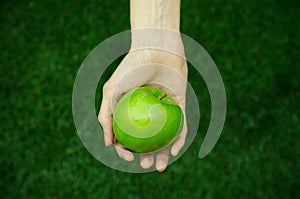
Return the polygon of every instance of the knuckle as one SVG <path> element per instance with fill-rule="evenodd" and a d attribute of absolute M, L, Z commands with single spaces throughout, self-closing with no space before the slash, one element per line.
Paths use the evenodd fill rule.
<path fill-rule="evenodd" d="M 103 93 L 106 93 L 110 91 L 110 87 L 111 87 L 109 83 L 110 82 L 106 82 L 103 86 Z"/>
<path fill-rule="evenodd" d="M 104 122 L 104 118 L 101 113 L 101 111 L 98 116 L 98 120 L 102 125 Z"/>
<path fill-rule="evenodd" d="M 185 139 L 180 139 L 178 143 L 178 146 L 181 148 L 185 143 Z"/>

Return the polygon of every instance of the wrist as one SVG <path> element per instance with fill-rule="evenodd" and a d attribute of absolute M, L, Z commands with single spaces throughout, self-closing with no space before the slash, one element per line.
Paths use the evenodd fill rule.
<path fill-rule="evenodd" d="M 181 33 L 177 31 L 167 29 L 155 28 L 145 28 L 141 29 L 137 29 L 131 30 L 132 39 L 131 40 L 131 51 L 139 50 L 144 49 L 152 49 L 168 51 L 170 53 L 172 53 L 184 58 L 185 58 L 184 48 L 181 36 Z"/>

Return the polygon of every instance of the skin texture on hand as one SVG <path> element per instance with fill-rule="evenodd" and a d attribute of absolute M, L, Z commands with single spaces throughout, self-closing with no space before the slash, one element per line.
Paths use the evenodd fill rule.
<path fill-rule="evenodd" d="M 187 133 L 187 129 L 185 113 L 187 70 L 187 64 L 184 55 L 184 50 L 179 30 L 180 20 L 180 0 L 130 0 L 130 17 L 132 33 L 132 44 L 131 49 L 111 77 L 105 84 L 103 88 L 103 97 L 98 118 L 103 128 L 106 147 L 113 143 L 119 156 L 127 161 L 131 161 L 135 158 L 131 152 L 123 147 L 114 137 L 112 126 L 112 118 L 113 110 L 118 100 L 123 94 L 132 89 L 146 84 L 156 86 L 165 92 L 176 101 L 183 111 L 185 120 L 182 131 L 179 136 L 172 145 L 154 153 L 140 154 L 140 165 L 144 168 L 148 168 L 152 166 L 154 162 L 154 156 L 156 159 L 156 170 L 161 171 L 166 169 L 168 162 L 170 152 L 173 156 L 177 155 L 184 144 Z M 137 30 L 145 28 L 158 28 L 171 30 L 174 32 L 163 33 L 156 30 L 143 31 L 141 32 Z M 161 44 L 168 48 L 156 48 Z M 154 48 L 140 48 L 141 47 L 148 47 L 154 45 Z M 160 50 L 158 49 L 168 49 L 171 51 Z"/>
<path fill-rule="evenodd" d="M 109 80 L 105 84 L 103 88 L 103 97 L 98 118 L 102 126 L 105 136 L 104 136 L 106 147 L 114 143 L 118 155 L 125 160 L 130 161 L 134 160 L 134 155 L 115 140 L 112 128 L 112 116 L 114 107 L 121 95 L 132 89 L 146 84 L 155 86 L 166 92 L 169 95 L 178 103 L 185 115 L 185 100 L 186 88 L 187 68 L 187 64 L 185 59 L 179 56 L 169 52 L 155 49 L 144 49 L 142 50 L 130 51 L 120 64 Z M 156 168 L 158 171 L 162 171 L 166 169 L 169 158 L 169 153 L 176 156 L 184 145 L 187 132 L 186 120 L 185 119 L 182 131 L 179 136 L 170 147 L 167 147 L 155 153 L 141 154 L 140 157 L 140 165 L 144 168 L 148 168 L 152 166 L 154 162 L 154 158 L 156 155 Z M 171 75 L 170 71 L 167 70 L 168 67 L 182 77 L 182 80 L 178 79 L 178 76 Z M 165 85 L 173 90 L 171 91 L 159 85 Z"/>
<path fill-rule="evenodd" d="M 155 27 L 175 30 L 179 32 L 180 20 L 180 0 L 130 0 L 130 14 L 131 28 L 134 29 L 144 28 L 151 27 Z"/>

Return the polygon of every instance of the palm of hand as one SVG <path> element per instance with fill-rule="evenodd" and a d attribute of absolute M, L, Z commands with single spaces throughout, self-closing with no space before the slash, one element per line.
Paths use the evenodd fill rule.
<path fill-rule="evenodd" d="M 184 58 L 169 52 L 153 49 L 143 49 L 145 50 L 130 51 L 122 61 L 112 76 L 105 84 L 103 88 L 103 97 L 98 118 L 103 128 L 104 133 L 105 143 L 107 146 L 111 145 L 114 139 L 114 136 L 112 128 L 112 115 L 114 106 L 121 95 L 132 89 L 146 84 L 155 86 L 163 90 L 175 100 L 182 109 L 185 116 L 185 97 L 187 73 L 187 64 Z M 144 168 L 148 168 L 152 166 L 154 162 L 154 156 L 156 156 L 156 168 L 159 172 L 166 169 L 169 157 L 170 146 L 155 153 L 141 154 L 140 157 L 140 165 Z M 187 131 L 186 119 L 182 131 L 178 139 L 172 144 L 171 151 L 171 155 L 176 156 L 184 144 Z M 120 157 L 128 161 L 132 161 L 134 158 L 133 154 L 115 140 L 115 147 L 117 152 Z"/>

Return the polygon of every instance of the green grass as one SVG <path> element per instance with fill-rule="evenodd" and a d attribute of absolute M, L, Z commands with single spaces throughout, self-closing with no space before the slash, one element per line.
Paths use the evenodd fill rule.
<path fill-rule="evenodd" d="M 181 12 L 181 31 L 198 41 L 211 55 L 219 68 L 225 84 L 228 101 L 228 109 L 226 122 L 222 136 L 213 151 L 204 159 L 198 159 L 197 155 L 209 122 L 210 114 L 210 102 L 208 93 L 202 79 L 190 71 L 189 79 L 198 92 L 201 109 L 201 121 L 198 135 L 189 150 L 163 173 L 131 174 L 113 170 L 101 164 L 87 152 L 76 133 L 71 112 L 71 100 L 73 83 L 80 65 L 89 51 L 102 41 L 114 34 L 129 29 L 129 1 L 80 0 L 72 1 L 33 1 L 2 0 L 0 4 L 0 63 L 0 130 L 1 134 L 0 143 L 0 198 L 195 198 L 299 198 L 300 194 L 299 169 L 300 146 L 299 104 L 300 98 L 299 78 L 300 72 L 299 3 L 295 1 L 272 0 L 258 1 L 218 0 L 182 1 Z M 109 70 L 106 77 L 113 71 Z"/>

